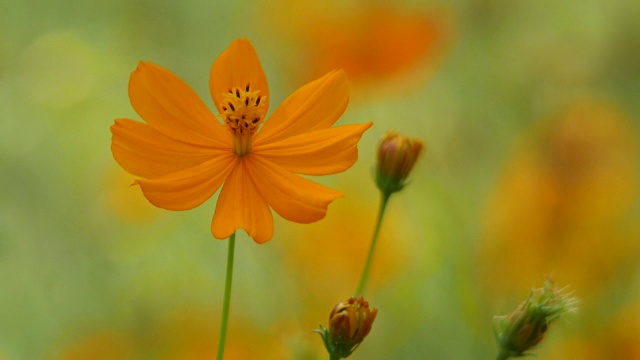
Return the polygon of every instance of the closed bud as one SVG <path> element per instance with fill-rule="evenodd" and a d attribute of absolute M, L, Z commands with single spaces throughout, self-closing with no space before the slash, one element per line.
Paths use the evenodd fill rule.
<path fill-rule="evenodd" d="M 314 330 L 321 335 L 326 348 L 333 358 L 346 358 L 357 348 L 370 331 L 377 314 L 377 309 L 369 306 L 368 302 L 361 296 L 357 297 L 352 297 L 347 300 L 336 305 L 331 312 L 329 318 L 329 329 L 320 326 L 321 330 Z"/>
<path fill-rule="evenodd" d="M 532 289 L 528 300 L 520 304 L 511 314 L 495 317 L 497 325 L 496 334 L 497 341 L 503 358 L 524 356 L 527 351 L 533 348 L 541 342 L 552 323 L 566 313 L 574 310 L 577 300 L 560 290 L 556 289 L 555 283 L 549 278 L 543 288 Z"/>
<path fill-rule="evenodd" d="M 377 161 L 376 181 L 379 189 L 384 193 L 389 194 L 399 191 L 404 187 L 406 179 L 410 173 L 423 148 L 423 143 L 417 139 L 411 139 L 401 135 L 393 131 L 387 131 L 378 148 Z"/>

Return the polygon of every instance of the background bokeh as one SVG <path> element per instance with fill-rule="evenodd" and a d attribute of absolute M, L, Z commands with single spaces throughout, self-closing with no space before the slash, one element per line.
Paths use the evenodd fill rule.
<path fill-rule="evenodd" d="M 258 246 L 243 233 L 239 234 L 227 359 L 326 359 L 319 336 L 310 331 L 323 323 L 334 304 L 347 298 L 355 289 L 373 229 L 379 195 L 372 182 L 376 143 L 388 128 L 423 139 L 428 147 L 405 191 L 392 198 L 375 259 L 368 300 L 380 310 L 372 332 L 352 359 L 490 359 L 496 355 L 491 317 L 510 311 L 550 274 L 581 299 L 580 310 L 558 324 L 536 353 L 540 359 L 640 359 L 640 205 L 639 201 L 640 71 L 640 2 L 623 0 L 585 0 L 578 3 L 552 0 L 357 1 L 320 0 L 226 1 L 90 1 L 2 0 L 0 12 L 0 360 L 41 359 L 204 359 L 215 355 L 227 244 L 212 238 L 209 227 L 216 199 L 188 212 L 171 212 L 153 208 L 111 156 L 109 127 L 118 116 L 139 119 L 128 102 L 127 81 L 139 60 L 150 60 L 177 73 L 212 107 L 207 82 L 212 61 L 237 37 L 249 37 L 258 51 L 270 83 L 272 108 L 300 86 L 335 68 L 345 68 L 354 85 L 351 104 L 339 124 L 375 121 L 360 143 L 360 161 L 346 173 L 318 180 L 347 194 L 330 206 L 327 219 L 308 226 L 277 220 L 274 240 Z"/>

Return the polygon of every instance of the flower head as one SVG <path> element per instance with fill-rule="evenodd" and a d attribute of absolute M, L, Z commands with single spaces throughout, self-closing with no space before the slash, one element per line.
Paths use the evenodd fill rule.
<path fill-rule="evenodd" d="M 377 308 L 369 308 L 368 302 L 361 296 L 357 297 L 352 297 L 347 300 L 336 305 L 331 312 L 329 318 L 329 328 L 327 329 L 321 326 L 321 330 L 316 330 L 322 337 L 326 348 L 329 353 L 339 358 L 346 358 L 355 350 L 368 334 L 377 315 Z"/>
<path fill-rule="evenodd" d="M 401 135 L 393 131 L 388 131 L 380 143 L 377 156 L 378 157 L 376 177 L 377 184 L 380 190 L 386 193 L 391 193 L 399 191 L 404 187 L 406 179 L 410 173 L 423 148 L 423 143 L 417 139 L 411 139 Z"/>
<path fill-rule="evenodd" d="M 190 87 L 170 71 L 149 62 L 141 62 L 129 79 L 129 95 L 133 108 L 146 123 L 118 118 L 112 128 L 112 151 L 115 158 L 125 170 L 139 177 L 136 181 L 149 201 L 159 207 L 172 210 L 187 210 L 198 206 L 215 194 L 222 187 L 214 214 L 211 227 L 214 236 L 223 240 L 242 227 L 258 244 L 270 240 L 273 234 L 272 209 L 285 219 L 300 223 L 314 222 L 324 217 L 329 203 L 343 194 L 296 175 L 325 175 L 343 172 L 357 161 L 357 142 L 372 123 L 332 127 L 345 110 L 349 99 L 350 87 L 344 71 L 333 71 L 299 89 L 290 96 L 267 118 L 269 95 L 266 78 L 254 49 L 248 39 L 240 39 L 233 42 L 212 65 L 209 86 L 218 114 L 214 115 Z"/>
<path fill-rule="evenodd" d="M 495 318 L 497 325 L 496 338 L 502 352 L 507 355 L 517 357 L 525 355 L 525 352 L 531 349 L 542 341 L 550 325 L 566 313 L 575 309 L 576 299 L 563 292 L 563 289 L 556 289 L 555 283 L 549 278 L 543 288 L 532 289 L 529 299 L 521 304 L 509 315 L 499 316 Z"/>

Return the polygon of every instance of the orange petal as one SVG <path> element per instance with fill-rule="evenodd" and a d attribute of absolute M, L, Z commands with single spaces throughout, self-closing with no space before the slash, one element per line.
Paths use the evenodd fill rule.
<path fill-rule="evenodd" d="M 223 154 L 224 150 L 182 142 L 164 135 L 147 124 L 129 119 L 116 119 L 115 124 L 111 126 L 112 138 L 111 150 L 117 162 L 129 173 L 146 178 L 153 178 L 189 168 Z"/>
<path fill-rule="evenodd" d="M 252 90 L 259 90 L 261 95 L 267 96 L 261 100 L 265 105 L 265 114 L 268 109 L 269 94 L 266 77 L 254 48 L 248 39 L 238 39 L 231 44 L 216 60 L 213 64 L 211 69 L 209 85 L 213 100 L 217 107 L 219 112 L 222 114 L 223 96 L 230 88 L 239 87 L 244 89 L 247 84 L 250 84 Z"/>
<path fill-rule="evenodd" d="M 346 308 L 346 310 L 348 314 L 349 324 L 349 339 L 353 339 L 354 336 L 359 327 L 357 322 L 359 321 L 358 317 L 356 313 L 357 311 L 354 306 L 350 306 Z"/>
<path fill-rule="evenodd" d="M 372 122 L 360 125 L 348 125 L 309 132 L 285 139 L 275 143 L 267 143 L 261 146 L 254 146 L 253 153 L 291 172 L 312 175 L 325 175 L 338 173 L 344 171 L 353 165 L 358 157 L 357 144 L 363 133 L 372 126 Z"/>
<path fill-rule="evenodd" d="M 213 236 L 219 239 L 225 239 L 229 237 L 239 228 L 243 228 L 252 239 L 259 244 L 264 243 L 271 239 L 273 234 L 273 217 L 267 203 L 256 187 L 247 169 L 245 158 L 238 162 L 235 168 L 227 179 L 219 196 L 212 223 L 212 230 Z"/>
<path fill-rule="evenodd" d="M 233 153 L 228 153 L 217 157 L 187 169 L 166 175 L 153 179 L 137 179 L 136 183 L 140 185 L 145 196 L 153 205 L 170 210 L 185 210 L 194 208 L 206 201 L 215 193 L 225 180 L 234 167 L 237 158 Z"/>
<path fill-rule="evenodd" d="M 335 199 L 343 195 L 339 192 L 328 188 L 294 174 L 252 153 L 245 158 L 248 173 L 254 181 L 259 191 L 270 206 L 285 219 L 299 223 L 310 223 L 321 219 L 325 216 L 328 205 Z"/>
<path fill-rule="evenodd" d="M 136 70 L 131 74 L 129 84 L 129 97 L 132 105 L 136 112 L 152 127 L 165 135 L 189 143 L 223 148 L 230 147 L 230 135 L 197 95 L 190 87 L 174 74 L 168 70 L 149 62 L 140 62 Z"/>
<path fill-rule="evenodd" d="M 320 78 L 300 88 L 285 100 L 274 112 L 254 138 L 254 145 L 257 146 L 262 143 L 279 141 L 285 138 L 316 130 L 328 128 L 334 124 L 343 113 L 348 103 L 350 94 L 350 85 L 345 72 L 341 70 L 331 72 Z"/>

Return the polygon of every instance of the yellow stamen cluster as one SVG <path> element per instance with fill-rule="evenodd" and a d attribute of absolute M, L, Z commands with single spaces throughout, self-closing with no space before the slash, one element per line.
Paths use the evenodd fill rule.
<path fill-rule="evenodd" d="M 249 83 L 243 89 L 238 87 L 230 88 L 227 93 L 223 93 L 223 101 L 221 117 L 231 132 L 234 136 L 232 148 L 235 154 L 241 157 L 247 155 L 251 150 L 251 137 L 258 129 L 265 115 L 264 107 L 264 103 L 265 96 L 260 95 L 258 90 L 252 91 Z"/>

